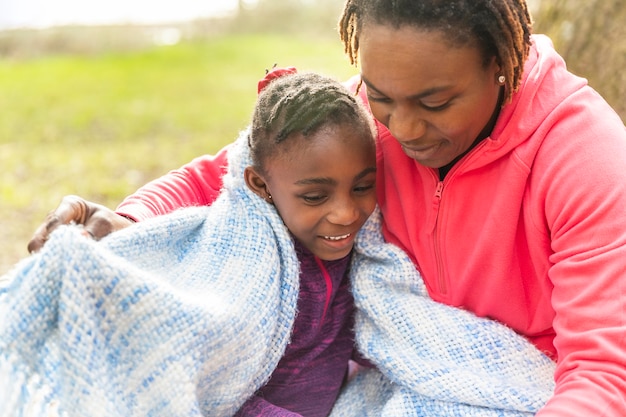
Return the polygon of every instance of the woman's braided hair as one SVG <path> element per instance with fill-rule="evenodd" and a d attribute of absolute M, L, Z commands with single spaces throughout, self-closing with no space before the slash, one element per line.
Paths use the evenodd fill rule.
<path fill-rule="evenodd" d="M 396 27 L 409 26 L 420 29 L 441 31 L 454 46 L 463 46 L 473 44 L 480 47 L 486 65 L 495 56 L 505 78 L 505 102 L 509 100 L 513 92 L 519 88 L 525 61 L 528 55 L 531 42 L 532 20 L 526 2 L 522 0 L 347 0 L 339 24 L 339 31 L 344 48 L 353 66 L 357 63 L 359 47 L 359 38 L 365 24 L 372 23 Z"/>
<path fill-rule="evenodd" d="M 252 119 L 249 141 L 253 163 L 258 170 L 263 171 L 263 163 L 278 153 L 277 145 L 283 142 L 294 134 L 299 134 L 306 138 L 323 128 L 329 126 L 348 125 L 363 136 L 365 141 L 374 141 L 374 125 L 371 117 L 363 105 L 343 84 L 331 78 L 313 73 L 283 75 L 273 80 L 259 94 Z"/>

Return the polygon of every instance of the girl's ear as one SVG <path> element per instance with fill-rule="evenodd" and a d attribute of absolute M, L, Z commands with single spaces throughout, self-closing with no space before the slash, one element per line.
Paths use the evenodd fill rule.
<path fill-rule="evenodd" d="M 263 177 L 251 166 L 247 166 L 244 171 L 244 178 L 247 185 L 249 189 L 269 203 L 272 204 L 272 198 L 270 193 L 267 188 L 267 183 Z"/>

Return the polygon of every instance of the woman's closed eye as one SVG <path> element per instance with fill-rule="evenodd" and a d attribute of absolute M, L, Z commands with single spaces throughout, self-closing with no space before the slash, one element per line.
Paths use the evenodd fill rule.
<path fill-rule="evenodd" d="M 419 104 L 421 107 L 428 111 L 434 111 L 432 112 L 440 111 L 446 109 L 450 105 L 451 101 L 449 99 L 448 101 L 437 103 L 431 103 L 420 101 Z M 387 97 L 383 96 L 376 96 L 367 94 L 367 97 L 369 102 L 384 104 L 389 104 L 393 101 Z"/>
<path fill-rule="evenodd" d="M 390 103 L 391 101 L 392 100 L 384 96 L 377 96 L 369 94 L 367 94 L 367 98 L 369 102 L 384 103 Z"/>
<path fill-rule="evenodd" d="M 447 102 L 439 103 L 429 103 L 421 102 L 421 106 L 425 109 L 429 111 L 434 111 L 432 112 L 440 111 L 445 109 L 450 105 L 450 101 L 445 101 Z"/>

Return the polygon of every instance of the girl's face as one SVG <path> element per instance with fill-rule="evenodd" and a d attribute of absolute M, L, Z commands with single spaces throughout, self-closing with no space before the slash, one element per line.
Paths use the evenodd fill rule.
<path fill-rule="evenodd" d="M 362 138 L 362 130 L 349 125 L 323 127 L 311 136 L 304 138 L 298 134 L 287 138 L 276 155 L 265 162 L 267 176 L 258 175 L 250 166 L 246 171 L 246 180 L 250 187 L 267 201 L 273 203 L 288 229 L 301 243 L 315 255 L 324 260 L 336 260 L 347 256 L 351 252 L 356 234 L 374 209 L 376 204 L 375 185 L 375 148 L 372 140 Z"/>
<path fill-rule="evenodd" d="M 362 79 L 367 88 L 368 101 L 375 118 L 387 127 L 400 144 L 407 155 L 421 164 L 433 168 L 445 166 L 467 151 L 489 122 L 496 108 L 501 87 L 497 80 L 500 68 L 495 59 L 485 66 L 479 50 L 473 47 L 452 47 L 439 31 L 430 31 L 407 27 L 396 28 L 369 23 L 364 26 L 360 39 L 359 50 Z"/>

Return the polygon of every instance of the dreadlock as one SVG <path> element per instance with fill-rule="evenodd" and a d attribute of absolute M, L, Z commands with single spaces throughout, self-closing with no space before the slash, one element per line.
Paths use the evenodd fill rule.
<path fill-rule="evenodd" d="M 353 65 L 357 63 L 359 47 L 359 38 L 365 23 L 388 25 L 395 27 L 410 26 L 427 30 L 438 30 L 443 32 L 452 45 L 461 46 L 474 44 L 480 48 L 485 64 L 495 56 L 506 78 L 504 102 L 508 102 L 520 85 L 524 63 L 528 55 L 531 41 L 532 20 L 525 0 L 346 0 L 345 7 L 339 22 L 339 31 L 345 51 Z"/>
<path fill-rule="evenodd" d="M 323 127 L 348 124 L 363 136 L 365 141 L 374 141 L 373 122 L 368 112 L 353 94 L 339 82 L 330 78 L 315 73 L 303 73 L 283 76 L 274 80 L 259 94 L 253 115 L 249 140 L 252 160 L 256 168 L 263 172 L 263 163 L 278 152 L 276 146 L 296 134 L 309 137 Z"/>

